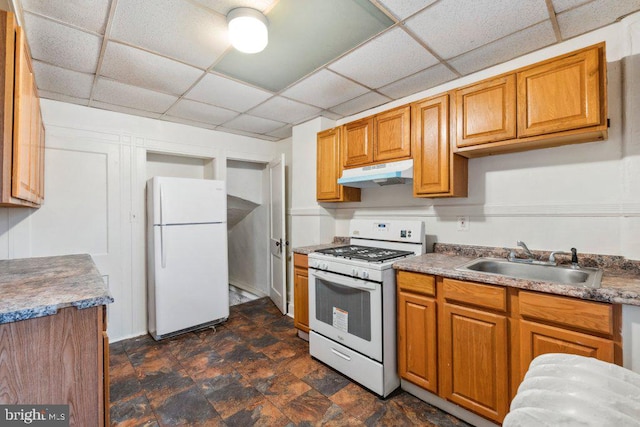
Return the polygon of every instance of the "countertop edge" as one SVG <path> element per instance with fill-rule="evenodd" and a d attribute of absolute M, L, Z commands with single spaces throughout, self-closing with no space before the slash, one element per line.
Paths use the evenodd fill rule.
<path fill-rule="evenodd" d="M 58 314 L 59 310 L 71 307 L 82 309 L 107 305 L 115 301 L 99 272 L 90 254 L 71 254 L 56 256 L 2 260 L 2 273 L 0 277 L 0 287 L 3 293 L 3 299 L 0 305 L 0 324 L 10 323 Z"/>
<path fill-rule="evenodd" d="M 392 265 L 395 270 L 434 275 L 454 279 L 470 281 L 545 293 L 599 302 L 631 305 L 640 306 L 640 293 L 632 291 L 626 291 L 605 286 L 597 289 L 593 289 L 542 281 L 537 281 L 485 274 L 477 272 L 469 272 L 461 271 L 450 268 L 435 267 L 428 264 L 428 260 L 417 261 L 417 258 L 409 258 L 410 259 L 398 261 Z M 458 266 L 475 259 L 467 257 L 452 255 L 438 255 L 448 257 L 455 260 Z M 616 275 L 608 276 L 608 282 L 616 281 Z M 425 254 L 418 258 L 426 256 L 436 254 Z"/>

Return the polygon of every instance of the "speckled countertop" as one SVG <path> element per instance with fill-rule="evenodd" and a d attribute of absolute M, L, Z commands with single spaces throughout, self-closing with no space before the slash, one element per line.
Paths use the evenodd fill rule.
<path fill-rule="evenodd" d="M 343 237 L 335 236 L 332 243 L 320 244 L 293 248 L 292 251 L 295 253 L 306 255 L 319 250 L 333 247 L 337 247 L 347 245 L 349 244 L 349 237 Z"/>
<path fill-rule="evenodd" d="M 71 306 L 79 308 L 86 308 L 110 303 L 114 301 L 89 254 L 6 260 L 0 260 L 0 324 L 40 317 L 54 314 L 60 309 Z"/>
<path fill-rule="evenodd" d="M 399 261 L 393 264 L 395 269 L 435 275 L 456 279 L 467 280 L 512 287 L 603 302 L 636 305 L 640 305 L 640 263 L 615 256 L 580 254 L 581 265 L 602 268 L 604 272 L 600 289 L 594 289 L 548 282 L 514 278 L 471 271 L 458 271 L 456 268 L 480 256 L 499 258 L 505 258 L 509 248 L 488 248 L 471 246 L 436 244 L 434 248 L 435 252 Z M 532 251 L 542 260 L 549 252 Z"/>

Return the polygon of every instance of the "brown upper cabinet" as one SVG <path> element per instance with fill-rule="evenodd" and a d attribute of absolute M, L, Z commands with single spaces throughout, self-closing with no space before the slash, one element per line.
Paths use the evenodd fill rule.
<path fill-rule="evenodd" d="M 344 168 L 356 167 L 364 165 L 411 158 L 410 123 L 410 106 L 406 105 L 369 117 L 352 122 L 344 125 L 344 153 L 343 164 Z"/>
<path fill-rule="evenodd" d="M 412 136 L 411 134 L 414 168 L 414 176 L 413 181 L 414 197 L 445 197 L 450 196 L 467 197 L 467 159 L 451 153 L 450 142 L 450 94 L 445 94 L 416 102 L 411 105 Z"/>
<path fill-rule="evenodd" d="M 410 126 L 410 106 L 406 105 L 374 116 L 374 162 L 383 162 L 393 160 L 407 159 L 411 157 Z"/>
<path fill-rule="evenodd" d="M 341 128 L 337 127 L 317 133 L 317 191 L 316 196 L 318 201 L 329 202 L 360 201 L 360 189 L 347 187 L 338 184 L 337 181 L 341 176 L 342 170 Z"/>
<path fill-rule="evenodd" d="M 516 138 L 516 78 L 514 73 L 481 82 L 456 91 L 457 113 L 457 131 L 458 135 L 457 146 L 462 147 Z"/>
<path fill-rule="evenodd" d="M 605 68 L 604 47 L 600 48 L 592 48 L 584 50 L 525 69 L 517 74 L 518 93 L 522 95 L 518 97 L 518 136 L 526 137 L 588 127 L 603 124 L 606 119 L 604 115 L 606 103 L 602 96 L 605 83 L 601 78 Z"/>
<path fill-rule="evenodd" d="M 24 206 L 39 207 L 44 199 L 44 145 L 45 133 L 28 45 L 22 28 L 17 26 L 14 15 L 9 12 L 0 12 L 0 45 L 3 50 L 0 54 L 0 87 L 0 115 L 0 134 L 3 138 L 0 142 L 0 206 Z"/>
<path fill-rule="evenodd" d="M 373 161 L 373 117 L 368 117 L 343 125 L 344 138 L 343 145 L 343 161 L 342 166 L 346 168 L 359 166 L 372 163 Z"/>
<path fill-rule="evenodd" d="M 466 157 L 475 157 L 499 153 L 512 152 L 607 139 L 606 67 L 605 44 L 601 43 L 596 45 L 519 69 L 511 73 L 486 80 L 456 90 L 456 100 L 457 134 L 455 152 Z"/>

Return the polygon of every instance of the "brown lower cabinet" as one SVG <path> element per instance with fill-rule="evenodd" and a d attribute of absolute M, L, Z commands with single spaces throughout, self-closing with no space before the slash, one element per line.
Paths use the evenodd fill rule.
<path fill-rule="evenodd" d="M 308 259 L 307 255 L 294 253 L 294 279 L 293 283 L 294 287 L 294 326 L 301 331 L 308 333 L 309 331 L 309 318 L 308 295 Z"/>
<path fill-rule="evenodd" d="M 69 404 L 69 423 L 73 426 L 109 426 L 108 339 L 106 332 L 106 310 L 104 306 L 83 309 L 70 307 L 59 310 L 57 314 L 0 325 L 0 376 L 3 386 L 0 395 L 0 404 Z"/>
<path fill-rule="evenodd" d="M 499 286 L 451 279 L 412 272 L 397 271 L 398 306 L 398 349 L 399 371 L 401 378 L 483 417 L 499 423 L 504 419 L 512 399 L 532 360 L 539 355 L 552 352 L 558 352 L 583 355 L 618 364 L 622 364 L 621 329 L 621 306 Z"/>

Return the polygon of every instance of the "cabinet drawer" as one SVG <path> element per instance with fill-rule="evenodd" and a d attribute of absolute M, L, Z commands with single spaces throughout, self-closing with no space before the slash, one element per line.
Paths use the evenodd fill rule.
<path fill-rule="evenodd" d="M 398 271 L 397 276 L 397 286 L 402 290 L 429 296 L 435 296 L 436 292 L 435 277 L 430 275 L 423 274 L 404 271 Z"/>
<path fill-rule="evenodd" d="M 451 301 L 455 301 L 471 305 L 505 312 L 507 309 L 507 290 L 503 287 L 495 286 L 462 281 L 450 279 L 444 279 L 443 284 L 443 295 L 446 300 Z"/>
<path fill-rule="evenodd" d="M 610 304 L 579 300 L 572 298 L 521 291 L 519 295 L 519 308 L 522 318 L 536 319 L 559 325 L 568 326 L 609 336 L 613 335 L 613 306 Z"/>
<path fill-rule="evenodd" d="M 308 256 L 304 254 L 294 253 L 294 266 L 307 269 L 308 267 Z"/>

